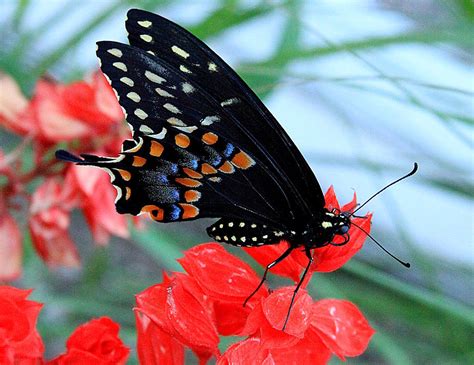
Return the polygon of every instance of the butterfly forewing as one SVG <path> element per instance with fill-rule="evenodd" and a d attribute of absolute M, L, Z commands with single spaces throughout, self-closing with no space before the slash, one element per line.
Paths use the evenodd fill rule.
<path fill-rule="evenodd" d="M 224 123 L 216 126 L 232 133 L 241 132 L 244 136 L 237 134 L 242 147 L 267 164 L 268 169 L 276 171 L 280 179 L 285 181 L 285 186 L 292 199 L 297 201 L 300 206 L 294 211 L 310 213 L 324 207 L 324 198 L 314 175 L 304 159 L 291 140 L 268 110 L 236 73 L 217 55 L 206 45 L 183 28 L 155 14 L 133 9 L 128 12 L 126 27 L 129 33 L 130 44 L 149 52 L 185 74 L 188 80 L 202 87 L 214 98 L 233 116 L 231 123 Z"/>

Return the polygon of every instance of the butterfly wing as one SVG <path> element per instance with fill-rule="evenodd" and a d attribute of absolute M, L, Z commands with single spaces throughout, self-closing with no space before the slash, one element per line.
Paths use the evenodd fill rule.
<path fill-rule="evenodd" d="M 203 43 L 179 26 L 159 16 L 139 10 L 130 10 L 126 24 L 131 46 L 115 42 L 99 42 L 97 54 L 101 62 L 101 69 L 108 78 L 133 130 L 133 140 L 124 142 L 122 153 L 116 159 L 85 155 L 77 163 L 102 167 L 108 170 L 118 191 L 116 203 L 118 212 L 136 214 L 147 211 L 156 221 L 167 222 L 206 217 L 223 217 L 227 219 L 238 219 L 270 226 L 274 232 L 287 231 L 324 206 L 324 200 L 320 187 L 306 162 L 279 124 L 261 102 L 231 68 Z"/>
<path fill-rule="evenodd" d="M 299 206 L 295 210 L 310 214 L 321 209 L 324 205 L 324 198 L 320 187 L 312 171 L 299 151 L 283 129 L 261 101 L 238 75 L 214 52 L 205 44 L 182 27 L 158 15 L 137 9 L 128 11 L 126 25 L 130 44 L 157 56 L 175 69 L 185 71 L 187 78 L 196 84 L 205 86 L 207 93 L 218 98 L 221 103 L 225 104 L 224 109 L 232 114 L 234 120 L 232 124 L 220 124 L 215 126 L 216 130 L 223 129 L 231 136 L 238 130 L 238 140 L 241 146 L 266 163 L 268 168 L 274 171 L 281 180 L 285 180 L 285 186 Z"/>

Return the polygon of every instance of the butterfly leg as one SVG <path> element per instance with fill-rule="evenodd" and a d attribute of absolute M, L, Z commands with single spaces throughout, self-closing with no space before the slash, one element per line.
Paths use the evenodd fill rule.
<path fill-rule="evenodd" d="M 313 262 L 313 258 L 311 254 L 311 251 L 309 247 L 305 247 L 305 252 L 308 259 L 308 263 L 304 271 L 302 276 L 297 285 L 292 296 L 287 315 L 283 326 L 282 331 L 284 331 L 288 322 L 291 310 L 298 291 L 300 287 L 304 281 L 306 275 L 309 270 L 310 267 Z"/>
<path fill-rule="evenodd" d="M 258 291 L 264 283 L 266 281 L 266 277 L 268 272 L 271 268 L 275 266 L 282 261 L 291 253 L 294 248 L 293 246 L 290 246 L 284 253 L 275 260 L 266 266 L 263 276 L 261 281 L 257 287 L 247 298 L 244 302 L 243 305 L 245 307 L 247 303 Z"/>

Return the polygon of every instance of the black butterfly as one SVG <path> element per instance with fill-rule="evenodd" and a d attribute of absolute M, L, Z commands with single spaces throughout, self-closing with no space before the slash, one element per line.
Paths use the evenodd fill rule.
<path fill-rule="evenodd" d="M 57 152 L 58 158 L 82 165 L 98 166 L 108 171 L 118 192 L 116 207 L 118 212 L 136 215 L 145 212 L 158 222 L 172 222 L 209 217 L 221 218 L 207 229 L 207 233 L 215 240 L 233 245 L 250 247 L 275 244 L 285 239 L 289 244 L 288 249 L 267 267 L 262 284 L 268 270 L 289 255 L 292 249 L 303 247 L 309 260 L 304 276 L 312 261 L 311 249 L 331 244 L 336 236 L 343 235 L 345 244 L 349 239 L 347 232 L 351 225 L 351 213 L 331 211 L 324 209 L 325 200 L 317 179 L 299 151 L 274 117 L 241 78 L 216 54 L 202 42 L 187 31 L 169 20 L 145 11 L 133 9 L 128 12 L 126 26 L 130 45 L 108 41 L 98 42 L 97 55 L 101 62 L 101 68 L 115 91 L 133 132 L 133 139 L 124 141 L 121 154 L 115 158 L 82 155 L 82 159 L 62 150 Z"/>

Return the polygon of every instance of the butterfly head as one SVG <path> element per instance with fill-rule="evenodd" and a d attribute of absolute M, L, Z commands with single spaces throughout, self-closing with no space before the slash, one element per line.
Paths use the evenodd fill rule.
<path fill-rule="evenodd" d="M 349 235 L 348 233 L 351 226 L 351 212 L 341 212 L 335 209 L 331 211 L 325 210 L 324 211 L 321 216 L 316 219 L 313 223 L 304 230 L 301 237 L 303 242 L 312 248 L 316 248 L 325 246 L 329 244 L 334 245 L 343 245 L 349 242 Z M 333 243 L 335 236 L 341 236 L 345 239 L 339 243 Z"/>

